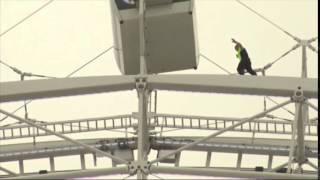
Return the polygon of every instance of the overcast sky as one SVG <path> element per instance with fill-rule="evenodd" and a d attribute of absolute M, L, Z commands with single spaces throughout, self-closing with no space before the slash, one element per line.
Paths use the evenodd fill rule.
<path fill-rule="evenodd" d="M 0 59 L 5 62 L 26 72 L 58 77 L 65 76 L 100 53 L 113 45 L 113 38 L 111 22 L 111 14 L 108 0 L 57 0 L 37 14 L 0 38 Z M 253 68 L 259 68 L 271 62 L 295 45 L 295 41 L 233 0 L 196 0 L 197 29 L 200 53 L 204 54 L 231 72 L 235 73 L 238 61 L 235 56 L 231 38 L 238 40 L 246 47 L 252 62 Z M 29 105 L 29 117 L 45 121 L 55 121 L 81 118 L 107 116 L 122 114 L 129 114 L 137 111 L 137 97 L 135 91 L 40 100 L 35 101 Z M 246 117 L 261 112 L 263 108 L 262 97 L 252 96 L 224 95 L 192 93 L 158 92 L 158 112 L 164 113 L 214 116 L 237 117 Z M 318 36 L 318 0 L 260 0 L 253 1 L 245 0 L 244 2 L 295 36 L 306 39 Z M 4 31 L 46 2 L 45 0 L 0 0 L 0 33 Z M 284 58 L 267 71 L 267 75 L 301 77 L 301 47 Z M 114 59 L 112 50 L 74 76 L 120 75 Z M 190 74 L 226 74 L 222 71 L 201 58 L 198 70 L 191 70 L 169 73 Z M 318 66 L 317 54 L 308 50 L 308 77 L 317 78 Z M 20 77 L 11 70 L 1 65 L 0 70 L 0 82 L 17 81 Z M 1 104 L 1 109 L 12 111 L 22 104 L 22 102 Z M 288 113 L 282 110 L 277 110 L 274 115 L 293 119 Z M 12 119 L 8 119 L 0 124 L 1 125 L 16 122 Z M 106 137 L 102 132 L 88 138 L 101 137 Z M 286 100 L 286 98 L 273 98 L 279 102 Z M 310 110 L 311 117 L 316 116 L 317 113 Z M 20 111 L 16 114 L 23 117 L 24 112 Z M 275 105 L 268 101 L 268 107 Z M 106 136 L 112 136 L 117 133 L 110 133 Z M 293 106 L 287 106 L 294 112 Z M 318 41 L 312 44 L 317 47 Z M 86 138 L 81 134 L 78 138 Z M 197 164 L 190 160 L 191 165 Z M 311 103 L 318 103 L 315 99 Z"/>

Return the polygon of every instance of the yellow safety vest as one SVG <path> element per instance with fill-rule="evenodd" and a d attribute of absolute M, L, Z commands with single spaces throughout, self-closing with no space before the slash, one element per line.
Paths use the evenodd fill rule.
<path fill-rule="evenodd" d="M 236 57 L 241 61 L 241 54 L 242 48 L 238 48 L 240 49 L 238 50 L 237 51 Z"/>

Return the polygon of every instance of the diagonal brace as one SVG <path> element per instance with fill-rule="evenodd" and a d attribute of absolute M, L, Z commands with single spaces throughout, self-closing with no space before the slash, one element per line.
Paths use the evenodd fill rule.
<path fill-rule="evenodd" d="M 13 176 L 17 176 L 17 174 L 5 168 L 0 166 L 0 171 L 2 171 L 8 174 Z"/>
<path fill-rule="evenodd" d="M 308 160 L 305 162 L 310 166 L 316 170 L 318 170 L 319 172 L 319 170 L 318 166 L 314 164 Z"/>
<path fill-rule="evenodd" d="M 111 154 L 98 149 L 73 139 L 59 133 L 53 131 L 35 123 L 29 120 L 22 118 L 10 113 L 0 109 L 0 113 L 4 114 L 19 121 L 23 122 L 31 126 L 37 127 L 38 128 L 48 133 L 59 137 L 65 140 L 74 144 L 79 145 L 93 152 L 98 153 L 104 156 L 106 156 L 118 162 L 123 163 L 127 163 L 129 162 L 121 158 L 111 155 Z"/>
<path fill-rule="evenodd" d="M 318 107 L 317 107 L 308 101 L 305 102 L 310 106 L 308 107 L 310 107 L 317 111 L 318 111 Z"/>
<path fill-rule="evenodd" d="M 196 145 L 200 143 L 204 142 L 221 134 L 225 132 L 233 129 L 243 124 L 254 120 L 265 115 L 266 114 L 271 112 L 288 104 L 292 102 L 291 98 L 290 100 L 289 100 L 278 105 L 268 109 L 249 118 L 243 120 L 233 125 L 221 130 L 210 135 L 204 138 L 198 140 L 186 145 L 181 147 L 176 150 L 169 153 L 150 162 L 152 164 L 160 161 L 170 156 L 180 152 Z"/>

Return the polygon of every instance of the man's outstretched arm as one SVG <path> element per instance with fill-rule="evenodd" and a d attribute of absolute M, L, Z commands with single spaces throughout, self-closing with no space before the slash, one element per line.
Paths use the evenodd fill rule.
<path fill-rule="evenodd" d="M 243 47 L 241 43 L 232 38 L 233 39 L 231 39 L 233 43 L 236 43 L 234 44 L 241 46 L 239 47 Z"/>

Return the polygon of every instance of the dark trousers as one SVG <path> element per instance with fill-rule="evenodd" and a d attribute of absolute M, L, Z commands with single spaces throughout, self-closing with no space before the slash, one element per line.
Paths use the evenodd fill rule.
<path fill-rule="evenodd" d="M 237 70 L 240 75 L 244 75 L 246 69 L 247 71 L 247 72 L 251 74 L 251 75 L 255 75 L 256 77 L 257 73 L 252 69 L 251 64 L 251 62 L 247 60 L 241 60 L 237 68 Z"/>

